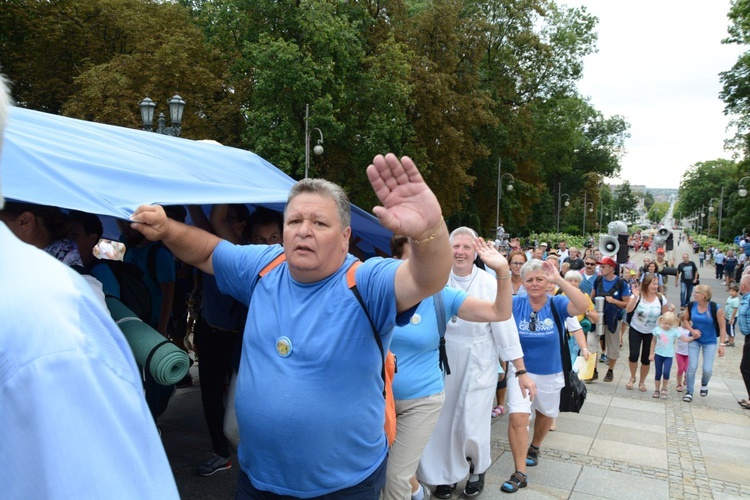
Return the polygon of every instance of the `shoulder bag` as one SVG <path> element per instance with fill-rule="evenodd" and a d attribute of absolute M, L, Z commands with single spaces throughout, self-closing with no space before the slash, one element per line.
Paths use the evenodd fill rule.
<path fill-rule="evenodd" d="M 565 338 L 566 335 L 564 325 L 560 320 L 554 304 L 550 300 L 550 305 L 560 337 L 561 354 L 565 384 L 560 393 L 559 412 L 572 412 L 579 413 L 585 401 L 587 394 L 587 389 L 576 373 L 572 371 L 572 364 L 569 352 L 567 348 L 568 343 Z"/>

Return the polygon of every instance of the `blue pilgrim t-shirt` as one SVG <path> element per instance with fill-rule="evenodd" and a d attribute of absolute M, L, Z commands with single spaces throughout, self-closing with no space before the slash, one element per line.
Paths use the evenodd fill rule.
<path fill-rule="evenodd" d="M 555 322 L 551 307 L 555 308 L 562 323 L 569 316 L 567 308 L 570 301 L 565 295 L 550 296 L 547 302 L 536 314 L 533 331 L 530 326 L 532 309 L 527 296 L 513 296 L 513 314 L 517 324 L 520 341 L 523 350 L 525 367 L 531 373 L 542 375 L 556 374 L 563 371 L 561 356 L 560 339 L 560 334 Z"/>

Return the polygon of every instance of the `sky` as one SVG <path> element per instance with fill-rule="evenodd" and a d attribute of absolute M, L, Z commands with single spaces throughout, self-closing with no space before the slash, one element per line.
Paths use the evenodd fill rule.
<path fill-rule="evenodd" d="M 598 17 L 598 52 L 584 58 L 584 75 L 578 86 L 581 95 L 590 98 L 592 105 L 606 116 L 621 115 L 630 125 L 630 138 L 625 141 L 626 154 L 621 161 L 622 168 L 619 179 L 611 180 L 614 184 L 626 180 L 633 185 L 644 185 L 651 188 L 678 188 L 683 174 L 694 163 L 732 156 L 724 148 L 724 141 L 733 134 L 727 128 L 731 117 L 723 115 L 724 103 L 718 96 L 722 88 L 718 73 L 731 69 L 744 49 L 740 46 L 720 44 L 727 37 L 729 0 L 558 0 L 559 4 L 571 7 L 585 6 L 588 12 Z"/>

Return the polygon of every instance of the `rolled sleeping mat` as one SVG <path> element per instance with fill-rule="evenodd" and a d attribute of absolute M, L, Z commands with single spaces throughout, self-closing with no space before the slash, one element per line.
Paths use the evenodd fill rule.
<path fill-rule="evenodd" d="M 111 315 L 122 331 L 132 351 L 138 365 L 147 369 L 158 383 L 162 385 L 172 385 L 178 383 L 189 371 L 189 358 L 187 354 L 161 335 L 149 325 L 143 322 L 128 308 L 119 300 L 113 297 L 106 297 L 106 303 Z"/>

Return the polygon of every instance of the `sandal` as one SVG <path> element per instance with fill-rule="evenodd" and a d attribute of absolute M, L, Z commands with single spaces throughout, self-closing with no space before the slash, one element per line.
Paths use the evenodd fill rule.
<path fill-rule="evenodd" d="M 504 407 L 501 405 L 499 405 L 494 407 L 491 414 L 492 418 L 496 418 L 501 416 L 504 415 L 505 411 Z"/>
<path fill-rule="evenodd" d="M 652 394 L 652 398 L 654 398 L 658 399 L 660 396 L 660 392 L 661 391 L 657 390 Z"/>
<path fill-rule="evenodd" d="M 532 467 L 538 465 L 539 453 L 539 448 L 532 445 L 530 445 L 527 452 L 526 463 L 527 467 Z"/>
<path fill-rule="evenodd" d="M 677 389 L 676 387 L 677 392 L 683 392 L 683 386 L 681 385 L 677 385 Z"/>
<path fill-rule="evenodd" d="M 663 389 L 660 393 L 660 398 L 663 399 L 667 399 L 667 391 Z"/>
<path fill-rule="evenodd" d="M 646 392 L 647 390 L 645 383 L 641 382 L 640 384 L 639 382 L 639 390 L 642 392 Z"/>
<path fill-rule="evenodd" d="M 501 485 L 501 491 L 508 493 L 514 493 L 520 488 L 525 488 L 527 485 L 527 475 L 518 471 L 516 471 L 511 475 L 509 480 L 508 480 Z"/>
<path fill-rule="evenodd" d="M 633 388 L 633 384 L 635 383 L 636 379 L 634 378 L 630 378 L 628 382 L 625 387 L 626 387 L 627 390 L 632 390 Z"/>
<path fill-rule="evenodd" d="M 683 401 L 689 403 L 692 401 L 692 394 L 690 393 L 686 393 L 683 398 Z"/>
<path fill-rule="evenodd" d="M 744 409 L 746 410 L 750 410 L 750 402 L 746 401 L 742 401 L 744 402 L 740 402 L 740 406 Z"/>

